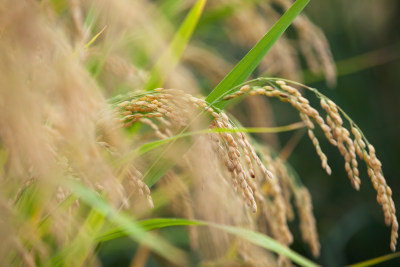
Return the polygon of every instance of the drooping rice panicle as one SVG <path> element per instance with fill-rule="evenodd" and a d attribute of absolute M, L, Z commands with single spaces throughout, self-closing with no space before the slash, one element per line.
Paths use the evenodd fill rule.
<path fill-rule="evenodd" d="M 314 122 L 320 127 L 328 141 L 333 145 L 338 147 L 338 149 L 345 161 L 345 169 L 353 187 L 357 190 L 359 190 L 361 182 L 359 175 L 357 156 L 367 164 L 368 174 L 374 187 L 377 192 L 377 201 L 382 207 L 384 214 L 386 224 L 392 226 L 390 248 L 395 251 L 398 235 L 398 223 L 390 188 L 386 183 L 381 167 L 381 162 L 376 158 L 374 146 L 370 145 L 360 130 L 347 114 L 342 110 L 331 100 L 314 89 L 295 82 L 270 78 L 261 78 L 248 82 L 233 93 L 225 95 L 223 101 L 236 98 L 245 92 L 249 95 L 263 95 L 276 98 L 285 103 L 289 103 L 300 112 L 300 117 L 308 128 L 308 134 L 321 160 L 322 166 L 329 175 L 332 171 L 327 163 L 327 157 L 322 151 L 319 142 L 314 133 Z M 320 100 L 320 104 L 322 108 L 326 113 L 326 122 L 316 109 L 311 106 L 308 100 L 301 95 L 300 91 L 288 83 L 313 92 Z M 349 128 L 346 127 L 342 117 L 347 121 Z M 260 83 L 265 85 L 260 87 Z"/>

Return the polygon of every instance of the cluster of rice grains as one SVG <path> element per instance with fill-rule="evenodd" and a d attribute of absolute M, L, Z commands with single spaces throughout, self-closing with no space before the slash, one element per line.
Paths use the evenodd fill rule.
<path fill-rule="evenodd" d="M 242 200 L 244 206 L 248 205 L 255 215 L 252 227 L 256 227 L 285 245 L 290 245 L 293 241 L 293 237 L 288 226 L 288 222 L 294 219 L 293 207 L 297 209 L 303 240 L 309 245 L 312 255 L 318 257 L 320 249 L 310 195 L 307 189 L 300 185 L 293 177 L 279 158 L 273 158 L 270 151 L 266 148 L 260 153 L 251 145 L 247 135 L 237 130 L 234 124 L 225 113 L 214 110 L 202 99 L 198 98 L 179 90 L 158 88 L 151 92 L 130 96 L 128 100 L 118 103 L 118 109 L 122 117 L 120 121 L 123 127 L 129 127 L 136 122 L 147 125 L 159 139 L 164 139 L 179 134 L 183 129 L 187 129 L 193 119 L 201 113 L 209 114 L 212 119 L 207 136 L 210 144 L 219 161 L 218 165 L 224 174 L 225 181 L 231 183 L 234 190 Z M 374 148 L 367 141 L 353 121 L 333 102 L 315 90 L 296 83 L 292 83 L 314 92 L 320 99 L 322 108 L 325 112 L 325 118 L 316 109 L 311 106 L 309 101 L 301 95 L 300 91 L 285 81 L 274 79 L 258 79 L 223 97 L 224 101 L 244 95 L 263 95 L 277 98 L 283 102 L 289 103 L 299 111 L 300 117 L 306 126 L 310 138 L 326 172 L 330 174 L 331 170 L 317 138 L 314 132 L 317 125 L 332 145 L 337 146 L 345 161 L 345 167 L 353 187 L 358 190 L 360 186 L 360 182 L 357 157 L 365 161 L 368 167 L 368 173 L 378 194 L 377 199 L 384 211 L 386 224 L 392 226 L 391 243 L 391 250 L 395 250 L 397 238 L 398 224 L 390 189 L 387 185 L 382 173 L 380 161 L 376 157 Z M 150 193 L 147 187 L 143 190 L 151 201 Z M 350 130 L 345 127 L 343 117 L 348 122 Z"/>
<path fill-rule="evenodd" d="M 211 133 L 209 135 L 213 143 L 214 148 L 230 173 L 232 179 L 232 183 L 235 191 L 241 190 L 243 198 L 252 209 L 253 213 L 257 212 L 257 208 L 256 199 L 259 203 L 263 201 L 263 197 L 257 190 L 257 186 L 254 179 L 259 172 L 262 177 L 267 176 L 271 178 L 273 177 L 272 173 L 264 166 L 253 147 L 249 142 L 245 134 L 241 132 L 234 133 L 224 132 L 217 134 Z M 215 118 L 210 127 L 212 129 L 234 129 L 226 114 L 222 113 L 213 117 Z M 253 169 L 256 165 L 257 170 Z"/>
<path fill-rule="evenodd" d="M 162 139 L 173 136 L 176 131 L 190 124 L 189 119 L 193 117 L 195 111 L 201 109 L 210 114 L 214 119 L 210 126 L 210 129 L 218 129 L 214 132 L 208 134 L 215 150 L 231 175 L 232 183 L 235 191 L 240 191 L 245 202 L 250 206 L 254 213 L 257 211 L 257 201 L 262 202 L 263 198 L 257 191 L 257 185 L 255 181 L 256 174 L 272 177 L 272 173 L 268 171 L 261 161 L 245 134 L 241 132 L 223 132 L 235 129 L 224 112 L 218 113 L 208 106 L 204 100 L 194 97 L 179 90 L 171 89 L 161 89 L 156 89 L 154 93 L 141 96 L 134 98 L 130 101 L 125 101 L 119 104 L 120 112 L 123 117 L 121 120 L 123 127 L 128 127 L 136 122 L 140 122 L 151 127 L 157 137 Z"/>
<path fill-rule="evenodd" d="M 320 127 L 326 137 L 332 145 L 337 146 L 341 154 L 345 160 L 345 169 L 353 187 L 358 191 L 361 183 L 359 175 L 357 156 L 366 163 L 368 170 L 368 174 L 377 193 L 377 201 L 382 207 L 384 214 L 386 226 L 392 226 L 390 248 L 395 252 L 398 235 L 398 223 L 395 212 L 395 208 L 390 187 L 387 185 L 381 169 L 381 163 L 376 157 L 374 147 L 368 142 L 354 122 L 333 102 L 316 90 L 294 82 L 265 78 L 261 78 L 254 81 L 255 86 L 251 86 L 251 83 L 243 86 L 238 90 L 225 96 L 224 100 L 232 99 L 240 96 L 244 94 L 253 95 L 263 95 L 276 98 L 283 102 L 291 104 L 294 108 L 298 110 L 300 117 L 308 129 L 308 134 L 322 162 L 322 166 L 329 175 L 331 170 L 327 162 L 327 158 L 320 147 L 319 142 L 314 133 L 316 123 Z M 287 83 L 299 86 L 304 89 L 314 92 L 320 100 L 320 104 L 322 108 L 326 113 L 326 119 L 324 119 L 316 109 L 311 106 L 308 100 L 301 95 L 300 91 Z M 349 129 L 345 127 L 343 117 L 349 125 Z M 260 83 L 266 86 L 259 86 Z"/>
<path fill-rule="evenodd" d="M 219 161 L 218 165 L 224 175 L 225 180 L 231 183 L 233 188 L 243 201 L 244 206 L 248 205 L 255 215 L 254 226 L 270 235 L 283 244 L 288 245 L 294 241 L 288 226 L 288 221 L 294 219 L 294 213 L 291 204 L 292 196 L 296 202 L 300 217 L 304 239 L 309 244 L 313 255 L 318 257 L 319 251 L 319 244 L 312 210 L 311 199 L 303 196 L 307 190 L 300 186 L 293 186 L 292 180 L 283 163 L 277 159 L 273 160 L 268 151 L 262 151 L 263 162 L 251 144 L 247 135 L 236 130 L 234 124 L 224 112 L 217 112 L 207 105 L 205 101 L 179 90 L 171 89 L 155 89 L 152 93 L 140 94 L 118 104 L 119 111 L 122 117 L 120 121 L 123 127 L 130 127 L 133 123 L 138 122 L 149 126 L 157 137 L 161 139 L 171 137 L 184 127 L 190 124 L 190 120 L 198 111 L 210 114 L 213 120 L 209 126 L 210 130 L 207 134 L 209 142 Z M 264 163 L 268 166 L 269 170 L 265 167 Z M 247 87 L 240 91 L 244 92 Z"/>

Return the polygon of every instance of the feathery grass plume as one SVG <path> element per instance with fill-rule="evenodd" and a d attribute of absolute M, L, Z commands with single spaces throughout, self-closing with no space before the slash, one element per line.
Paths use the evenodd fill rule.
<path fill-rule="evenodd" d="M 345 112 L 338 107 L 335 103 L 315 89 L 292 81 L 276 79 L 277 78 L 258 78 L 258 79 L 248 82 L 237 91 L 228 94 L 222 99 L 227 100 L 239 97 L 244 94 L 242 88 L 250 95 L 263 95 L 276 98 L 283 102 L 291 104 L 294 108 L 298 110 L 301 118 L 308 128 L 308 134 L 316 149 L 317 153 L 321 160 L 322 166 L 329 175 L 331 173 L 331 169 L 328 164 L 326 155 L 323 153 L 314 132 L 316 123 L 320 127 L 325 136 L 332 145 L 337 146 L 345 161 L 345 169 L 349 177 L 353 187 L 358 191 L 361 181 L 359 177 L 357 156 L 367 164 L 368 174 L 374 187 L 377 192 L 377 201 L 382 207 L 384 214 L 386 226 L 387 225 L 392 227 L 390 247 L 394 252 L 397 241 L 398 233 L 398 224 L 391 189 L 386 183 L 381 167 L 381 162 L 377 159 L 374 148 L 363 135 L 361 131 L 358 127 Z M 302 96 L 298 89 L 291 85 L 297 86 L 312 92 L 320 99 L 321 106 L 326 112 L 326 122 L 316 109 L 312 107 L 307 99 Z M 350 131 L 345 127 L 342 115 L 349 125 Z M 351 138 L 350 130 L 354 136 Z"/>

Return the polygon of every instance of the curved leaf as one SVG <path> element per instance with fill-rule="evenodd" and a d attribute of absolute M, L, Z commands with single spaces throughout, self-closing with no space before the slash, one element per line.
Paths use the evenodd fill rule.
<path fill-rule="evenodd" d="M 292 124 L 276 127 L 249 127 L 245 128 L 243 127 L 239 128 L 225 129 L 207 129 L 199 131 L 191 132 L 184 133 L 175 135 L 169 138 L 154 141 L 144 144 L 137 149 L 138 155 L 141 155 L 163 145 L 174 140 L 190 136 L 210 133 L 225 132 L 234 133 L 238 132 L 253 133 L 277 133 L 295 130 L 305 127 L 303 122 L 298 122 Z"/>
<path fill-rule="evenodd" d="M 274 44 L 304 8 L 310 0 L 297 0 L 268 32 L 248 53 L 231 71 L 217 86 L 207 97 L 206 101 L 211 104 L 221 99 L 229 90 L 242 83 L 248 78 Z M 214 106 L 220 109 L 223 109 L 227 102 L 223 101 L 215 104 Z"/>
<path fill-rule="evenodd" d="M 148 232 L 139 224 L 129 216 L 120 212 L 119 212 L 112 207 L 103 199 L 81 183 L 69 181 L 66 184 L 71 191 L 82 201 L 89 205 L 92 209 L 112 223 L 118 226 L 125 234 L 125 235 L 148 247 L 160 255 L 164 257 L 173 263 L 184 266 L 186 262 L 186 257 L 184 252 L 170 244 L 160 237 Z"/>
<path fill-rule="evenodd" d="M 349 267 L 362 267 L 375 266 L 378 264 L 394 259 L 400 257 L 400 252 L 395 253 L 389 254 L 372 259 L 368 260 L 358 263 L 346 266 Z"/>
<path fill-rule="evenodd" d="M 225 225 L 222 225 L 210 222 L 196 220 L 192 220 L 169 218 L 158 218 L 156 219 L 151 219 L 140 221 L 139 224 L 145 229 L 150 230 L 173 226 L 184 226 L 188 225 L 207 226 L 214 227 L 239 237 L 259 246 L 281 255 L 285 256 L 301 266 L 310 267 L 317 267 L 318 265 L 309 260 L 273 239 L 261 233 L 237 227 Z M 97 237 L 98 242 L 102 242 L 117 238 L 127 236 L 123 229 L 119 228 L 116 228 L 100 234 L 98 238 Z"/>

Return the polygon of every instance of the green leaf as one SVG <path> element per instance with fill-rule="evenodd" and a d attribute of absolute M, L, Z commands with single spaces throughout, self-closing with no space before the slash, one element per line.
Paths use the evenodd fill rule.
<path fill-rule="evenodd" d="M 159 4 L 159 9 L 168 17 L 172 17 L 172 16 L 177 14 L 182 7 L 184 7 L 185 0 L 165 0 L 160 3 Z"/>
<path fill-rule="evenodd" d="M 249 52 L 231 71 L 217 86 L 207 97 L 206 100 L 208 103 L 213 104 L 217 101 L 222 99 L 227 92 L 236 86 L 244 82 L 254 70 L 273 45 L 285 31 L 296 17 L 304 8 L 310 0 L 297 0 L 268 32 Z M 213 105 L 222 110 L 226 104 L 226 101 L 222 101 Z"/>
<path fill-rule="evenodd" d="M 393 253 L 382 256 L 372 259 L 358 263 L 346 266 L 349 267 L 362 267 L 375 266 L 378 264 L 400 257 L 400 252 L 396 252 L 398 253 Z"/>
<path fill-rule="evenodd" d="M 163 83 L 168 74 L 173 70 L 178 63 L 188 43 L 197 24 L 205 6 L 206 0 L 198 0 L 189 13 L 180 27 L 178 31 L 175 35 L 167 51 L 161 57 L 157 62 L 151 71 L 150 78 L 145 87 L 146 90 L 151 90 L 158 87 L 162 86 Z"/>
<path fill-rule="evenodd" d="M 50 0 L 50 2 L 54 11 L 58 14 L 56 15 L 60 15 L 68 9 L 68 1 L 66 0 Z"/>
<path fill-rule="evenodd" d="M 294 262 L 302 266 L 309 267 L 314 267 L 318 266 L 318 265 L 309 260 L 273 239 L 263 234 L 249 230 L 231 226 L 215 224 L 210 222 L 209 225 L 220 229 L 237 236 L 242 238 L 252 243 L 269 250 L 279 254 L 285 256 Z"/>
<path fill-rule="evenodd" d="M 253 4 L 265 2 L 265 0 L 244 0 L 246 1 L 234 2 L 227 2 L 223 4 L 220 4 L 214 7 L 211 7 L 202 17 L 199 22 L 198 28 L 199 27 L 200 28 L 217 23 L 218 22 L 224 20 L 238 12 L 239 12 L 244 9 L 245 9 L 255 5 Z"/>
<path fill-rule="evenodd" d="M 144 230 L 149 231 L 162 228 L 174 226 L 197 225 L 204 225 L 204 223 L 196 221 L 186 220 L 188 219 L 172 218 L 174 219 L 166 218 L 156 218 L 152 219 L 149 219 L 137 222 Z M 115 228 L 110 230 L 102 232 L 96 239 L 97 242 L 104 242 L 118 238 L 125 237 L 126 235 L 124 231 L 119 228 Z"/>
<path fill-rule="evenodd" d="M 95 8 L 93 4 L 88 11 L 86 17 L 85 16 L 84 26 L 86 30 L 87 28 L 89 31 L 94 23 L 96 17 L 95 14 Z"/>
<path fill-rule="evenodd" d="M 175 140 L 189 136 L 199 135 L 211 133 L 225 132 L 234 133 L 240 132 L 251 133 L 277 133 L 291 131 L 305 127 L 303 122 L 298 122 L 289 125 L 276 127 L 249 127 L 245 128 L 243 127 L 239 128 L 225 129 L 207 129 L 199 131 L 191 132 L 184 133 L 175 135 L 169 138 L 153 141 L 145 144 L 141 146 L 137 149 L 137 155 L 141 155 L 165 144 Z"/>
<path fill-rule="evenodd" d="M 373 51 L 369 52 L 349 58 L 343 59 L 335 62 L 337 72 L 336 76 L 339 77 L 344 76 L 362 71 L 371 68 L 391 62 L 399 59 L 400 55 L 397 51 L 400 51 L 400 43 L 396 43 L 396 44 Z M 324 72 L 315 73 L 309 69 L 303 71 L 303 76 L 306 83 L 314 83 L 322 81 L 325 79 Z"/>
<path fill-rule="evenodd" d="M 87 49 L 94 43 L 97 39 L 105 30 L 107 26 L 105 26 L 99 31 L 101 32 L 99 32 L 86 44 L 85 44 L 84 48 Z"/>
<path fill-rule="evenodd" d="M 91 252 L 95 237 L 103 225 L 104 223 L 104 216 L 95 210 L 92 209 L 89 213 L 83 225 L 81 230 L 73 241 L 62 249 L 55 257 L 51 258 L 51 266 L 82 266 L 90 254 Z"/>
<path fill-rule="evenodd" d="M 143 145 L 136 151 L 132 152 L 141 155 L 155 149 L 161 146 L 166 145 L 165 149 L 159 153 L 153 162 L 144 175 L 144 181 L 150 188 L 160 179 L 164 176 L 166 172 L 172 168 L 175 164 L 168 156 L 168 151 L 176 151 L 176 149 L 184 144 L 182 138 L 200 134 L 203 134 L 217 132 L 247 132 L 258 133 L 267 132 L 274 133 L 293 130 L 304 127 L 304 124 L 302 122 L 280 127 L 269 128 L 265 127 L 255 128 L 246 128 L 224 129 L 208 129 L 199 131 L 191 132 L 185 132 L 166 139 L 150 142 Z M 181 141 L 176 143 L 177 140 Z"/>
<path fill-rule="evenodd" d="M 79 182 L 68 181 L 66 184 L 71 191 L 82 201 L 88 205 L 99 214 L 115 225 L 117 225 L 125 234 L 125 235 L 146 246 L 158 254 L 164 257 L 173 263 L 180 265 L 185 265 L 186 259 L 184 252 L 168 243 L 163 239 L 153 234 L 148 232 L 130 216 L 117 211 L 112 207 L 103 199 Z"/>
<path fill-rule="evenodd" d="M 204 221 L 168 218 L 160 218 L 156 219 L 151 219 L 138 222 L 144 227 L 142 228 L 150 230 L 173 226 L 185 226 L 189 225 L 208 226 L 217 228 L 241 238 L 266 249 L 281 255 L 285 256 L 294 262 L 302 266 L 309 267 L 317 267 L 318 265 L 309 260 L 273 239 L 261 233 L 233 226 L 223 225 Z M 123 230 L 116 228 L 100 234 L 97 240 L 101 242 L 107 241 L 112 239 L 126 236 Z"/>

